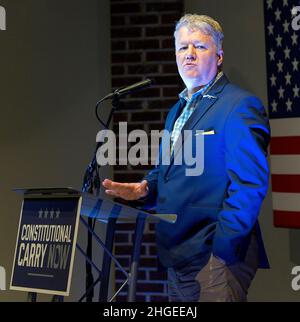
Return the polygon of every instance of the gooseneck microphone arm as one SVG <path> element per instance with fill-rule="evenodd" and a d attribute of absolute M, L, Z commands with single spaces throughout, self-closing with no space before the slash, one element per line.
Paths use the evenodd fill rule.
<path fill-rule="evenodd" d="M 109 94 L 104 97 L 97 102 L 95 108 L 95 113 L 98 120 L 105 129 L 109 129 L 112 117 L 115 111 L 119 109 L 120 105 L 120 98 L 136 91 L 141 90 L 151 85 L 152 82 L 149 78 L 126 87 L 120 88 Z M 84 192 L 88 192 L 97 196 L 100 194 L 100 188 L 101 186 L 99 168 L 96 158 L 97 152 L 100 147 L 103 143 L 97 141 L 96 147 L 92 159 L 87 168 L 84 175 L 82 190 Z M 80 301 L 86 298 L 87 302 L 92 302 L 94 295 L 94 288 L 98 281 L 98 280 L 94 282 L 91 263 L 86 259 L 86 290 L 85 294 L 81 297 Z M 112 107 L 110 113 L 106 122 L 101 119 L 98 113 L 99 107 L 102 102 L 109 99 L 113 100 L 112 101 Z M 92 234 L 88 229 L 87 244 L 86 255 L 91 261 L 92 257 Z M 88 220 L 88 225 L 92 231 L 94 231 L 96 219 L 89 217 Z M 103 292 L 100 286 L 100 291 L 99 298 L 104 299 L 107 297 L 107 290 Z"/>

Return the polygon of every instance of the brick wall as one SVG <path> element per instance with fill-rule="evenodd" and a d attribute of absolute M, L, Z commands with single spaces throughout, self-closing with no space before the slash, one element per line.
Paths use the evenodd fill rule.
<path fill-rule="evenodd" d="M 163 129 L 166 114 L 172 105 L 177 101 L 179 92 L 184 87 L 178 75 L 175 61 L 173 33 L 175 22 L 182 16 L 183 6 L 183 0 L 167 0 L 163 1 L 149 0 L 125 0 L 121 1 L 111 0 L 111 33 L 112 63 L 111 68 L 113 88 L 129 85 L 148 77 L 154 80 L 155 84 L 149 88 L 131 95 L 122 100 L 122 108 L 115 113 L 113 121 L 115 133 L 118 133 L 118 122 L 128 122 L 128 132 L 134 129 L 144 129 L 148 134 L 152 130 L 159 130 Z M 144 235 L 138 280 L 137 301 L 167 301 L 166 273 L 157 271 L 157 261 L 155 241 L 155 224 L 148 224 Z M 130 256 L 134 226 L 130 224 L 123 224 L 118 226 L 115 242 L 115 254 L 125 268 L 129 269 Z M 118 166 L 114 167 L 114 180 L 122 182 L 135 182 L 140 180 L 151 166 Z M 116 269 L 116 288 L 124 282 L 124 275 Z M 126 293 L 122 291 L 118 297 L 119 301 L 126 300 Z"/>

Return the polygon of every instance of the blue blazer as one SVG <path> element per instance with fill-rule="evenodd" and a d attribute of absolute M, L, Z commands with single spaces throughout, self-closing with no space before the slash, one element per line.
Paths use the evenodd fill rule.
<path fill-rule="evenodd" d="M 270 131 L 268 119 L 264 108 L 260 100 L 252 94 L 230 83 L 227 78 L 223 75 L 202 99 L 181 131 L 192 130 L 193 138 L 197 130 L 212 131 L 216 134 L 204 136 L 204 171 L 202 175 L 196 176 L 186 176 L 187 165 L 175 165 L 173 158 L 168 166 L 160 163 L 143 178 L 148 181 L 149 193 L 145 202 L 151 207 L 155 205 L 157 213 L 174 213 L 178 215 L 177 223 L 173 224 L 162 222 L 157 225 L 156 234 L 159 259 L 163 266 L 168 267 L 184 264 L 191 260 L 200 256 L 204 256 L 208 258 L 211 253 L 225 260 L 227 264 L 233 264 L 238 261 L 243 261 L 249 244 L 251 232 L 255 229 L 258 239 L 259 247 L 260 267 L 269 268 L 257 218 L 259 214 L 262 202 L 267 192 L 268 186 L 269 167 L 267 160 L 267 149 L 270 138 Z M 184 105 L 183 101 L 179 100 L 168 114 L 165 125 L 166 130 L 171 132 L 174 124 L 181 112 Z"/>

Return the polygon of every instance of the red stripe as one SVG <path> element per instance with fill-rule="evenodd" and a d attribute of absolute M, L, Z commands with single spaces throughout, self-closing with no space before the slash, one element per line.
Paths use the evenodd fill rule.
<path fill-rule="evenodd" d="M 291 136 L 289 137 L 272 137 L 271 140 L 270 148 L 271 154 L 277 155 L 280 154 L 288 154 L 286 155 L 295 154 L 300 154 L 300 137 L 298 136 Z"/>
<path fill-rule="evenodd" d="M 275 227 L 290 228 L 300 228 L 300 210 L 299 212 L 283 211 L 274 210 L 273 212 L 274 218 L 274 225 Z"/>
<path fill-rule="evenodd" d="M 272 192 L 300 193 L 300 175 L 288 175 L 274 174 L 271 176 L 272 180 Z"/>

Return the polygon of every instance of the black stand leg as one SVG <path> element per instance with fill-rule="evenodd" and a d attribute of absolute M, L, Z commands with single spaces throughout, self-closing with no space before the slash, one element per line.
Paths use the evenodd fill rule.
<path fill-rule="evenodd" d="M 27 301 L 30 302 L 36 302 L 37 300 L 37 293 L 31 292 L 29 292 L 27 297 Z"/>
<path fill-rule="evenodd" d="M 130 270 L 130 275 L 128 291 L 128 296 L 127 298 L 128 302 L 135 302 L 136 298 L 136 289 L 138 270 L 139 261 L 141 248 L 142 241 L 145 224 L 145 217 L 141 215 L 140 214 L 137 218 L 136 223 L 135 233 L 131 263 Z"/>
<path fill-rule="evenodd" d="M 92 302 L 92 301 L 94 294 L 94 288 L 90 286 L 93 285 L 94 281 L 94 278 L 92 272 L 92 267 L 88 260 L 87 262 L 86 260 L 86 288 L 87 292 L 86 299 L 87 302 Z M 88 258 L 92 259 L 92 235 L 90 231 L 88 231 L 87 251 L 86 251 Z M 88 218 L 88 224 L 91 229 L 93 229 L 93 218 Z"/>
<path fill-rule="evenodd" d="M 100 302 L 107 302 L 108 296 L 108 291 L 110 276 L 111 260 L 111 256 L 108 254 L 112 253 L 113 247 L 114 237 L 116 222 L 117 218 L 110 218 L 107 225 L 106 234 L 106 238 L 105 245 L 107 249 L 109 253 L 104 252 L 103 256 L 102 267 L 102 277 L 100 286 L 99 299 Z"/>
<path fill-rule="evenodd" d="M 64 297 L 63 296 L 55 295 L 54 295 L 52 299 L 52 302 L 63 302 L 64 301 Z"/>

